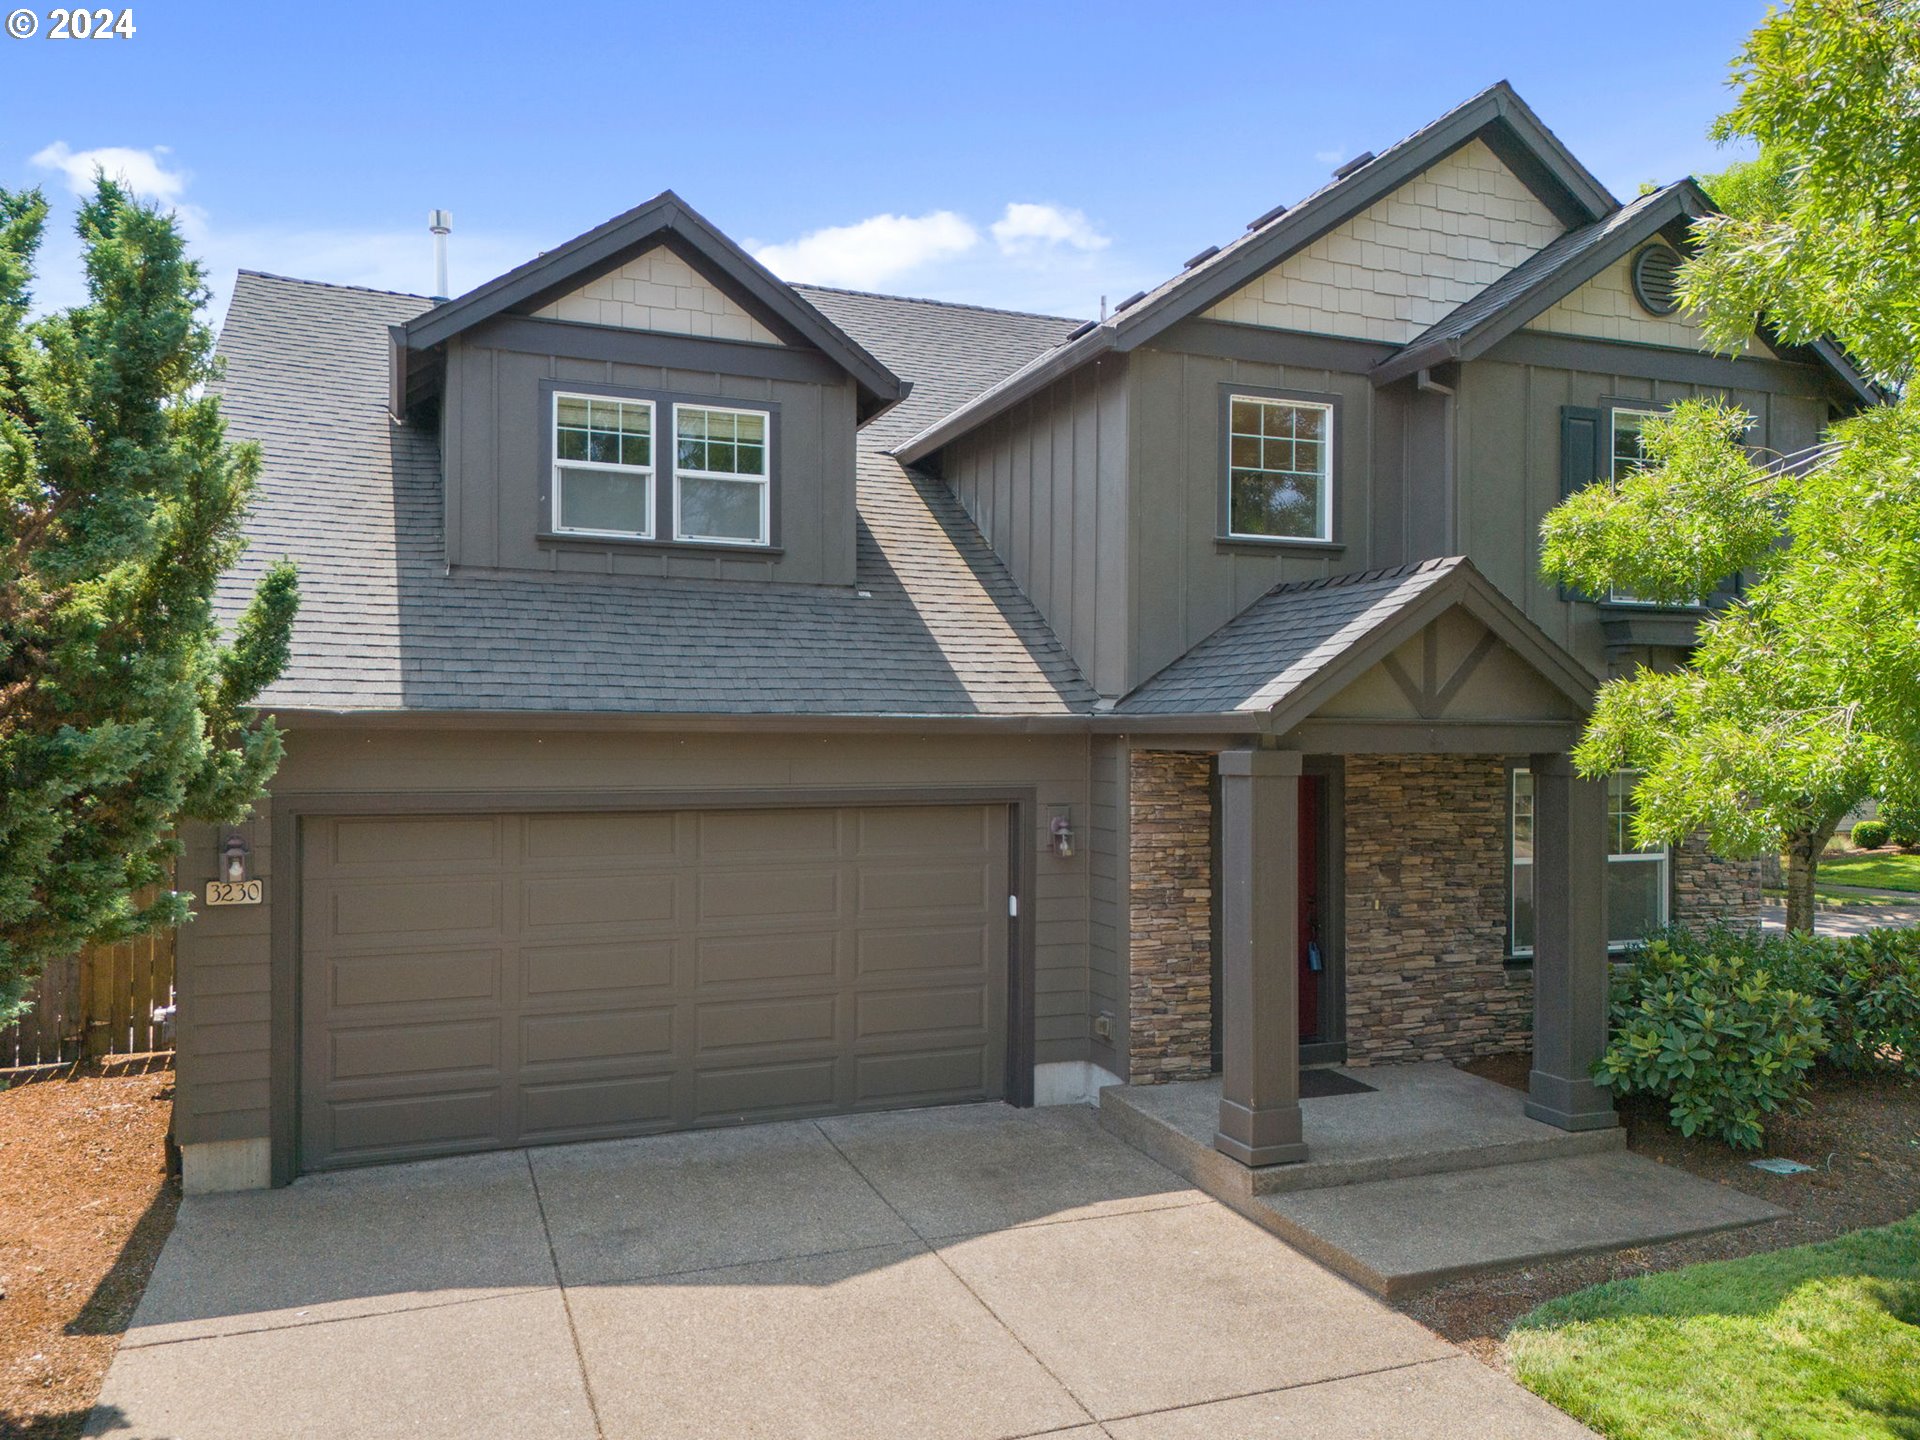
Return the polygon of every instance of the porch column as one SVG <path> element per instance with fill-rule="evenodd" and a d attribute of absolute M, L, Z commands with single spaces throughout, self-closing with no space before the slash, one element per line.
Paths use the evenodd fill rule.
<path fill-rule="evenodd" d="M 1298 798 L 1303 756 L 1296 752 L 1236 750 L 1219 754 L 1221 821 L 1222 1020 L 1223 1080 L 1216 1148 L 1244 1165 L 1261 1166 L 1305 1159 L 1299 1096 L 1298 988 L 1296 947 L 1298 942 Z"/>
<path fill-rule="evenodd" d="M 1614 1127 L 1617 1122 L 1609 1093 L 1592 1082 L 1589 1071 L 1606 1044 L 1609 971 L 1605 890 L 1607 868 L 1605 782 L 1580 779 L 1566 754 L 1533 755 L 1530 760 L 1534 797 L 1534 1059 L 1525 1111 L 1533 1118 L 1569 1131 Z"/>

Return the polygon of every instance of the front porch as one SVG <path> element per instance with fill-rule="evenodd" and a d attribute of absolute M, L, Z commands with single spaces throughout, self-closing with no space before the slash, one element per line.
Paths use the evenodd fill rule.
<path fill-rule="evenodd" d="M 1215 1147 L 1222 1092 L 1220 1079 L 1108 1087 L 1101 1092 L 1100 1120 L 1108 1130 L 1330 1268 L 1381 1295 L 1397 1295 L 1471 1273 L 1571 1255 L 1645 1245 L 1776 1219 L 1785 1212 L 1756 1199 L 1627 1153 L 1624 1129 L 1568 1130 L 1531 1118 L 1523 1094 L 1441 1062 L 1318 1070 L 1371 1088 L 1299 1100 L 1304 1159 L 1249 1169 Z"/>

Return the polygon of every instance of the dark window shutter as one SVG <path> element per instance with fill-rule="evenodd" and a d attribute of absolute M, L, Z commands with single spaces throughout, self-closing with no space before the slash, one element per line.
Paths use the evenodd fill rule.
<path fill-rule="evenodd" d="M 1603 469 L 1609 462 L 1610 437 L 1605 436 L 1606 412 L 1596 408 L 1564 406 L 1561 411 L 1561 500 L 1602 478 Z M 1563 600 L 1590 600 L 1594 598 L 1563 584 L 1559 589 Z"/>
<path fill-rule="evenodd" d="M 1561 411 L 1561 499 L 1602 478 L 1604 464 L 1608 457 L 1603 438 L 1605 413 L 1598 409 L 1565 405 Z"/>

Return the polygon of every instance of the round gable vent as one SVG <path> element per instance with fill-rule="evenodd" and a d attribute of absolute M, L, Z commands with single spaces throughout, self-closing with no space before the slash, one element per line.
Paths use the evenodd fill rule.
<path fill-rule="evenodd" d="M 1671 248 L 1663 244 L 1652 244 L 1639 251 L 1632 264 L 1632 285 L 1635 298 L 1646 311 L 1657 316 L 1671 315 L 1679 309 L 1678 279 L 1677 274 L 1682 258 Z"/>

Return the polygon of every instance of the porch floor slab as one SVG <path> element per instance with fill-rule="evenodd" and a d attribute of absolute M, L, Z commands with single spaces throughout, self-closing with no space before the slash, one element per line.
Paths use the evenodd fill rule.
<path fill-rule="evenodd" d="M 1298 1163 L 1249 1170 L 1214 1149 L 1221 1090 L 1219 1078 L 1157 1085 L 1111 1086 L 1100 1091 L 1102 1123 L 1159 1161 L 1221 1198 L 1289 1192 L 1616 1150 L 1625 1147 L 1625 1132 L 1617 1128 L 1568 1133 L 1525 1116 L 1520 1093 L 1440 1062 L 1342 1069 L 1338 1071 L 1373 1088 L 1370 1092 L 1301 1100 L 1307 1159 Z"/>
<path fill-rule="evenodd" d="M 1778 1219 L 1787 1212 L 1739 1191 L 1621 1150 L 1253 1198 L 1248 1215 L 1334 1270 L 1377 1293 L 1392 1296 L 1440 1284 L 1459 1276 L 1557 1258 L 1643 1246 Z"/>
<path fill-rule="evenodd" d="M 1374 1091 L 1301 1101 L 1308 1158 L 1299 1164 L 1248 1170 L 1212 1148 L 1220 1090 L 1218 1079 L 1156 1086 L 1112 1086 L 1100 1092 L 1104 1126 L 1330 1268 L 1381 1295 L 1398 1295 L 1467 1274 L 1555 1258 L 1649 1244 L 1776 1219 L 1786 1212 L 1752 1197 L 1626 1153 L 1623 1129 L 1565 1132 L 1526 1117 L 1519 1092 L 1439 1063 L 1346 1070 Z"/>

